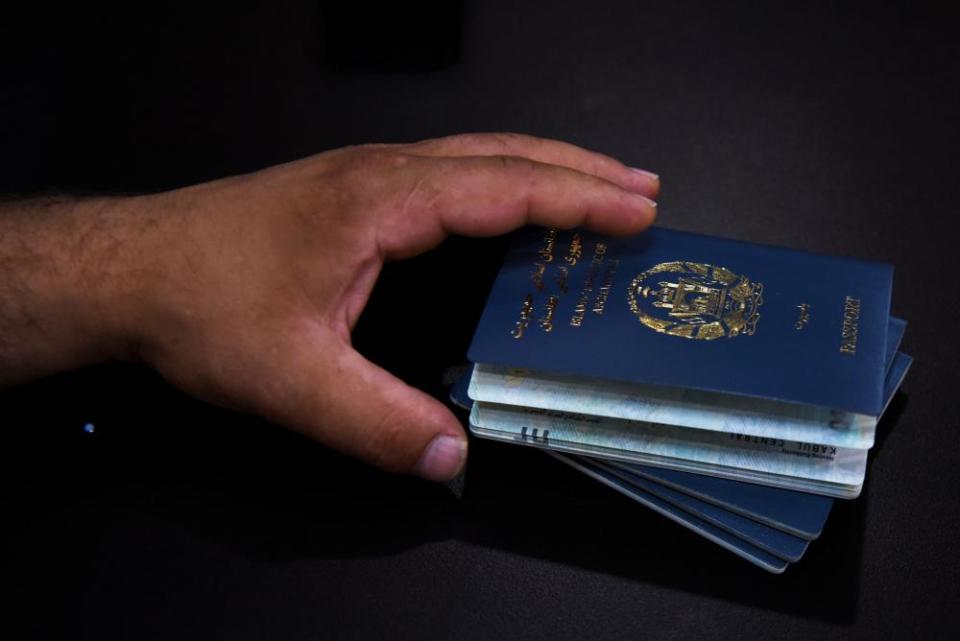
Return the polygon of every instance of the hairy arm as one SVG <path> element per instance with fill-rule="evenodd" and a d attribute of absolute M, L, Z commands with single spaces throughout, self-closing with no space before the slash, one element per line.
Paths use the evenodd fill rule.
<path fill-rule="evenodd" d="M 413 256 L 439 244 L 448 233 L 478 236 L 501 234 L 528 223 L 568 228 L 582 226 L 612 235 L 639 232 L 653 221 L 659 180 L 648 172 L 630 169 L 613 159 L 560 142 L 517 135 L 485 134 L 449 137 L 406 145 L 375 145 L 342 149 L 257 172 L 154 195 L 123 198 L 41 199 L 0 204 L 0 387 L 106 360 L 140 360 L 160 371 L 169 381 L 201 399 L 262 416 L 385 469 L 447 480 L 460 470 L 466 457 L 466 437 L 456 417 L 445 406 L 364 359 L 351 347 L 350 336 L 384 262 Z"/>
<path fill-rule="evenodd" d="M 102 315 L 109 312 L 109 256 L 120 242 L 118 199 L 51 197 L 0 203 L 0 386 L 7 386 L 99 361 L 130 356 L 129 348 Z"/>

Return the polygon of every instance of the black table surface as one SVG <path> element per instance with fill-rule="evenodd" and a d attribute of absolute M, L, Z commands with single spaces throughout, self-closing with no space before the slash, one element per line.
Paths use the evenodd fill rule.
<path fill-rule="evenodd" d="M 917 360 L 881 427 L 862 497 L 837 503 L 821 538 L 783 576 L 770 575 L 531 449 L 474 440 L 460 497 L 445 486 L 380 473 L 259 420 L 219 410 L 182 396 L 145 368 L 107 364 L 2 392 L 2 564 L 4 637 L 53 639 L 682 638 L 936 638 L 960 613 L 958 422 L 958 246 L 953 223 L 960 200 L 958 32 L 956 17 L 907 3 L 588 2 L 463 2 L 458 15 L 409 3 L 392 13 L 372 5 L 342 14 L 324 3 L 286 0 L 271 2 L 34 5 L 0 10 L 0 193 L 128 193 L 164 189 L 251 170 L 348 144 L 407 141 L 467 131 L 517 131 L 565 139 L 662 174 L 659 225 L 895 264 L 894 313 L 911 322 L 902 348 Z M 462 361 L 505 241 L 452 239 L 433 253 L 386 269 L 356 332 L 358 349 L 398 375 L 443 399 L 443 370 Z"/>

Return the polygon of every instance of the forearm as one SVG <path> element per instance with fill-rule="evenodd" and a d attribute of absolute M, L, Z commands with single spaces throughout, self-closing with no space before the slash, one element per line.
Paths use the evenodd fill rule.
<path fill-rule="evenodd" d="M 114 279 L 127 252 L 128 233 L 121 221 L 123 204 L 129 204 L 131 199 L 90 198 L 86 199 L 58 197 L 0 203 L 0 387 L 6 386 L 111 358 L 126 358 L 131 354 L 121 329 L 123 324 L 113 303 L 116 299 Z"/>

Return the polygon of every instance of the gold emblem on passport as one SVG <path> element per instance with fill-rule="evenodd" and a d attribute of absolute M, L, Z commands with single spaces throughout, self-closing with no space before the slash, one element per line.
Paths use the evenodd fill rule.
<path fill-rule="evenodd" d="M 657 332 L 690 339 L 706 340 L 752 334 L 756 331 L 762 299 L 763 285 L 721 267 L 685 261 L 660 263 L 640 274 L 631 282 L 628 292 L 628 304 L 642 324 Z"/>

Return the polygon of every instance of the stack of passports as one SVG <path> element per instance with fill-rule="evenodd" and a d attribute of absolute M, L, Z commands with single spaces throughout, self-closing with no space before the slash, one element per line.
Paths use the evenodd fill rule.
<path fill-rule="evenodd" d="M 470 430 L 478 436 L 543 448 L 555 457 L 769 571 L 782 572 L 822 530 L 834 498 L 855 498 L 861 491 L 878 421 L 908 370 L 912 359 L 897 351 L 907 323 L 890 315 L 893 270 L 890 265 L 808 253 L 662 229 L 616 240 L 580 230 L 521 229 L 494 284 L 468 353 L 473 368 L 452 390 L 453 400 L 470 409 Z"/>

